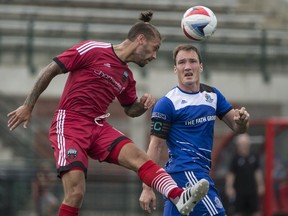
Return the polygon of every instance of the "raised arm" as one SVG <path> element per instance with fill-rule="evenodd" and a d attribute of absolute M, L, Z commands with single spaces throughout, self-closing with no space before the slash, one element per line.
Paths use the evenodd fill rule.
<path fill-rule="evenodd" d="M 9 126 L 10 130 L 14 130 L 17 127 L 22 123 L 24 122 L 23 127 L 26 128 L 28 127 L 28 124 L 31 118 L 33 109 L 38 99 L 41 94 L 47 87 L 53 78 L 57 75 L 63 73 L 60 67 L 53 61 L 44 68 L 41 71 L 31 91 L 22 105 L 15 110 L 11 112 L 7 115 L 8 117 L 8 128 Z"/>
<path fill-rule="evenodd" d="M 152 96 L 151 94 L 146 93 L 140 98 L 139 102 L 138 100 L 134 102 L 131 106 L 124 107 L 124 110 L 127 115 L 131 117 L 136 117 L 140 116 L 144 113 L 155 104 L 155 100 Z"/>
<path fill-rule="evenodd" d="M 245 107 L 243 107 L 239 110 L 240 109 L 233 109 L 228 112 L 223 118 L 222 120 L 236 133 L 245 133 L 247 130 L 249 126 L 249 120 L 250 114 L 246 111 Z"/>

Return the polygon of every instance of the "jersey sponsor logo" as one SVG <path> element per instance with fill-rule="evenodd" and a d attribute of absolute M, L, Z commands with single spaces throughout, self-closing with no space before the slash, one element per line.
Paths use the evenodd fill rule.
<path fill-rule="evenodd" d="M 88 42 L 84 44 L 77 48 L 76 49 L 80 55 L 82 55 L 89 51 L 90 50 L 96 48 L 110 48 L 111 46 L 111 44 L 102 42 L 101 42 L 92 41 Z"/>
<path fill-rule="evenodd" d="M 152 115 L 151 119 L 152 118 L 157 118 L 161 119 L 166 120 L 166 118 L 167 118 L 165 114 L 157 112 L 153 112 Z"/>
<path fill-rule="evenodd" d="M 113 86 L 114 89 L 120 93 L 126 88 L 124 87 L 111 76 L 107 74 L 100 70 L 94 70 L 94 74 L 104 79 Z"/>
<path fill-rule="evenodd" d="M 199 117 L 201 118 L 192 119 L 185 121 L 185 125 L 187 126 L 191 125 L 195 125 L 201 123 L 212 121 L 215 121 L 216 119 L 216 115 L 208 115 L 210 116 Z"/>
<path fill-rule="evenodd" d="M 73 160 L 77 157 L 78 153 L 79 152 L 75 149 L 74 148 L 70 148 L 67 152 L 67 157 L 69 160 Z"/>

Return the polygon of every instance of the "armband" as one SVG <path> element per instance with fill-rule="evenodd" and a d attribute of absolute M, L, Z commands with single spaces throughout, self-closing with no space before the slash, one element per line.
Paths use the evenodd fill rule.
<path fill-rule="evenodd" d="M 151 123 L 151 127 L 150 134 L 153 135 L 154 135 L 160 138 L 167 139 L 171 124 L 168 122 L 163 120 L 157 119 L 152 119 Z"/>

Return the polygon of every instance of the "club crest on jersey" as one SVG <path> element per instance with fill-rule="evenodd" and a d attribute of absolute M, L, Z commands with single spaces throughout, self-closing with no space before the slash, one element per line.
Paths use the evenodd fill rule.
<path fill-rule="evenodd" d="M 128 75 L 127 71 L 124 71 L 122 78 L 122 81 L 123 83 L 127 81 L 128 77 Z"/>
<path fill-rule="evenodd" d="M 205 96 L 207 102 L 212 103 L 213 101 L 213 100 L 210 95 L 206 93 Z"/>
<path fill-rule="evenodd" d="M 77 156 L 78 153 L 76 149 L 72 148 L 70 148 L 67 152 L 67 158 L 70 160 L 74 160 Z"/>
<path fill-rule="evenodd" d="M 222 207 L 223 209 L 223 204 L 222 203 L 218 197 L 215 197 L 214 199 L 215 205 L 216 207 L 221 209 Z"/>

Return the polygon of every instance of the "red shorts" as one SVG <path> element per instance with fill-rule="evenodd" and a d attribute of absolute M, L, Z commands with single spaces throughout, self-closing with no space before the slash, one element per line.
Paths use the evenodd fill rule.
<path fill-rule="evenodd" d="M 61 172 L 65 172 L 72 169 L 81 169 L 85 172 L 85 176 L 87 176 L 88 161 L 88 157 L 96 160 L 109 162 L 118 164 L 118 156 L 121 149 L 125 144 L 133 142 L 129 138 L 106 122 L 105 119 L 101 120 L 100 125 L 95 123 L 94 118 L 84 117 L 71 111 L 59 110 L 54 115 L 50 129 L 49 136 L 52 148 L 54 149 L 54 153 L 57 170 L 60 177 Z"/>

